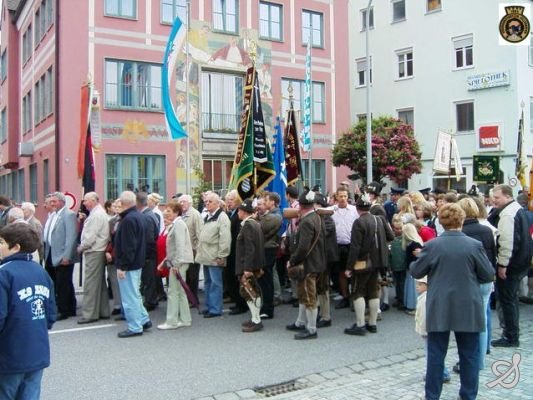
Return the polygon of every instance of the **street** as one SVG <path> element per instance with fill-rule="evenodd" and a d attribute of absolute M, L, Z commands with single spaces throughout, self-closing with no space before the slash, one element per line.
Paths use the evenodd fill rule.
<path fill-rule="evenodd" d="M 320 329 L 318 340 L 295 341 L 291 332 L 285 330 L 285 325 L 292 323 L 298 311 L 289 305 L 277 306 L 275 319 L 264 322 L 265 328 L 261 333 L 245 334 L 240 332 L 240 323 L 248 318 L 248 314 L 229 316 L 226 312 L 222 318 L 204 319 L 193 310 L 193 327 L 161 332 L 154 326 L 163 322 L 166 303 L 150 313 L 154 327 L 142 336 L 119 340 L 116 335 L 124 326 L 124 322 L 109 320 L 82 327 L 76 324 L 76 317 L 56 323 L 50 335 L 52 356 L 52 364 L 45 372 L 43 379 L 42 399 L 129 399 L 195 399 L 205 397 L 209 399 L 239 399 L 238 391 L 243 396 L 260 396 L 251 390 L 308 376 L 318 376 L 316 381 L 303 379 L 312 392 L 298 391 L 279 397 L 286 399 L 326 399 L 373 398 L 368 391 L 356 396 L 344 387 L 348 383 L 362 390 L 368 379 L 343 381 L 338 393 L 331 389 L 334 385 L 330 382 L 327 391 L 322 387 L 324 378 L 317 375 L 325 371 L 338 370 L 355 364 L 372 366 L 372 360 L 393 359 L 404 360 L 405 354 L 414 354 L 412 363 L 416 363 L 417 372 L 407 374 L 411 384 L 415 384 L 419 393 L 423 393 L 423 341 L 414 331 L 414 318 L 392 308 L 383 314 L 383 320 L 378 323 L 378 333 L 359 337 L 347 336 L 341 331 L 353 323 L 354 314 L 347 309 L 333 310 L 333 327 Z M 388 390 L 388 398 L 396 398 L 395 385 L 387 375 L 387 370 L 394 372 L 394 379 L 398 380 L 402 377 L 395 368 L 407 372 L 402 365 L 387 366 L 382 363 L 373 363 L 383 370 L 377 374 L 390 384 L 378 386 L 380 390 Z M 521 305 L 521 321 L 529 321 L 523 335 L 532 336 L 533 307 Z M 455 350 L 451 350 L 446 362 L 450 369 L 457 358 Z M 522 390 L 528 379 L 524 372 Z M 453 374 L 454 383 L 458 382 L 458 376 Z M 521 344 L 532 343 L 524 338 Z M 326 392 L 332 397 L 320 396 Z M 493 354 L 502 349 L 493 349 Z M 367 374 L 375 368 L 368 368 Z M 331 377 L 341 377 L 335 373 Z M 508 352 L 514 349 L 503 349 Z"/>

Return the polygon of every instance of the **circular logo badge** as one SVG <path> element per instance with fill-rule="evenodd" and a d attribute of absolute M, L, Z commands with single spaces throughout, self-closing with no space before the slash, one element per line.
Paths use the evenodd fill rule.
<path fill-rule="evenodd" d="M 528 38 L 530 31 L 530 23 L 527 17 L 523 14 L 525 7 L 519 6 L 509 6 L 505 8 L 506 15 L 500 20 L 499 27 L 500 34 L 505 41 L 512 43 L 519 43 Z"/>

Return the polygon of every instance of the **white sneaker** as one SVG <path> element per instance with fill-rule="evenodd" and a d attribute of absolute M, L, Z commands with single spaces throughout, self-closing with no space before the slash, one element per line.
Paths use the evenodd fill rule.
<path fill-rule="evenodd" d="M 168 323 L 163 323 L 165 324 L 158 325 L 157 328 L 161 330 L 170 330 L 177 329 L 179 327 L 179 323 L 177 326 L 166 324 Z"/>
<path fill-rule="evenodd" d="M 177 328 L 188 327 L 192 326 L 191 325 L 191 323 L 179 322 L 178 321 Z"/>

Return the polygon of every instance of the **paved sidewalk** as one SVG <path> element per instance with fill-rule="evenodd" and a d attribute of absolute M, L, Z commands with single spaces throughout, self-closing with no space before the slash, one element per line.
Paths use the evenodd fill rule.
<path fill-rule="evenodd" d="M 356 399 L 373 400 L 393 399 L 398 400 L 424 399 L 424 386 L 423 377 L 425 369 L 425 359 L 423 348 L 413 351 L 374 360 L 366 361 L 356 364 L 303 377 L 288 385 L 298 390 L 268 397 L 269 399 L 284 400 L 352 400 Z M 491 354 L 487 356 L 487 367 L 481 372 L 478 398 L 485 400 L 515 400 L 532 399 L 533 389 L 533 320 L 521 321 L 521 346 L 517 348 L 493 348 Z M 201 400 L 224 400 L 261 399 L 267 397 L 265 391 L 248 389 L 236 392 L 220 394 L 202 398 Z M 457 400 L 459 389 L 459 376 L 452 372 L 452 382 L 443 385 L 442 400 Z M 450 370 L 458 359 L 457 352 L 453 343 L 449 350 L 446 363 Z M 517 372 L 511 373 L 505 378 L 502 374 L 510 368 L 514 356 L 518 365 Z M 512 385 L 513 379 L 517 378 L 519 373 L 516 385 Z M 502 360 L 502 365 L 496 366 L 495 363 Z M 498 376 L 504 380 L 497 383 Z M 492 371 L 497 366 L 497 372 Z M 492 382 L 492 387 L 487 386 Z"/>

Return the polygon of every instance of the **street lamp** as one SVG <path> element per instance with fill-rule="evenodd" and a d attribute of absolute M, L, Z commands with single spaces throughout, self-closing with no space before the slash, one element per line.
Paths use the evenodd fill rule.
<path fill-rule="evenodd" d="M 370 66 L 369 41 L 370 19 L 370 13 L 372 2 L 374 0 L 369 0 L 366 10 L 365 21 L 366 19 L 366 33 L 365 37 L 366 43 L 366 114 L 366 165 L 367 174 L 366 179 L 367 186 L 373 180 L 372 163 L 372 134 L 371 130 L 372 128 L 371 113 L 370 80 Z"/>

